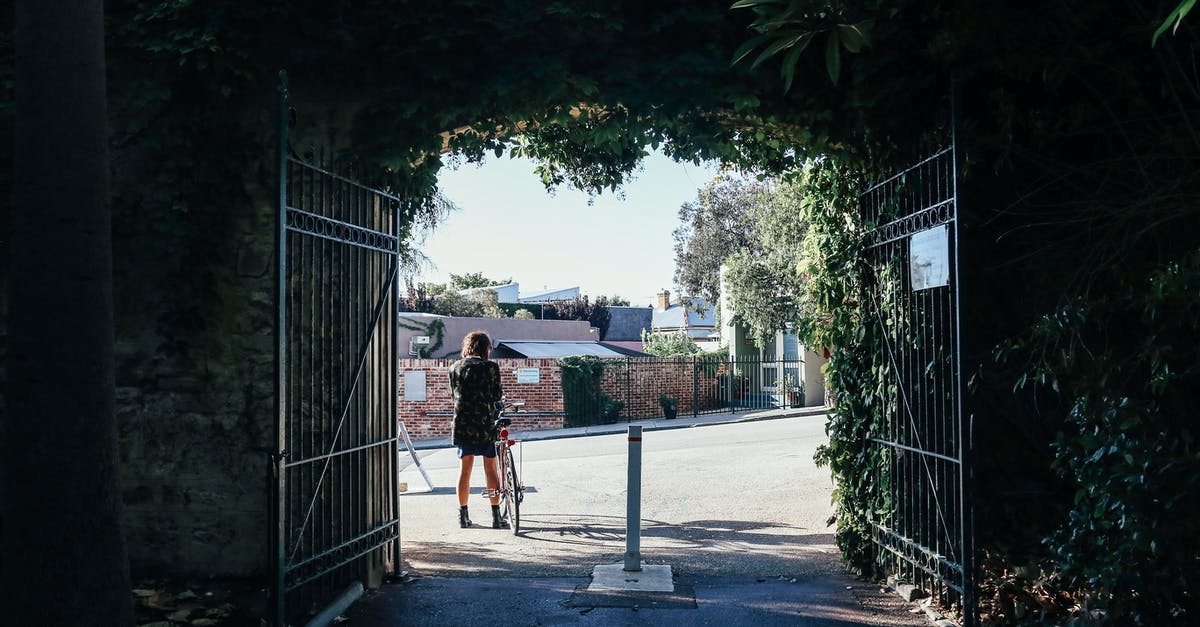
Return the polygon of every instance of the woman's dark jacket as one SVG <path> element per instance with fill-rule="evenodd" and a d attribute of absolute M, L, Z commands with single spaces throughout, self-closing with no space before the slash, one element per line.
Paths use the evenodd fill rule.
<path fill-rule="evenodd" d="M 481 446 L 495 441 L 500 435 L 495 423 L 497 404 L 502 398 L 499 366 L 494 362 L 471 356 L 455 362 L 449 369 L 450 386 L 454 405 L 454 419 L 452 433 L 452 443 L 457 446 Z"/>

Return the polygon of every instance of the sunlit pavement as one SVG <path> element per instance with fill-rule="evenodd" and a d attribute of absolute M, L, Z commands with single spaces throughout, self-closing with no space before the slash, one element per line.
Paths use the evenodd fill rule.
<path fill-rule="evenodd" d="M 622 561 L 625 535 L 625 424 L 521 434 L 526 479 L 532 489 L 525 499 L 520 535 L 481 526 L 464 530 L 452 524 L 457 461 L 451 449 L 434 446 L 418 452 L 434 483 L 434 490 L 402 498 L 401 517 L 406 577 L 367 593 L 346 613 L 351 625 L 466 625 L 496 621 L 513 625 L 929 625 L 924 615 L 874 583 L 855 581 L 841 568 L 831 529 L 824 524 L 831 512 L 829 472 L 812 464 L 813 450 L 824 440 L 824 409 L 814 408 L 643 421 L 646 451 L 642 520 L 642 553 L 645 564 L 667 564 L 674 576 L 670 592 L 589 589 L 593 567 Z M 472 518 L 486 519 L 486 503 L 472 498 Z M 401 473 L 402 480 L 419 483 L 419 476 L 411 466 Z"/>

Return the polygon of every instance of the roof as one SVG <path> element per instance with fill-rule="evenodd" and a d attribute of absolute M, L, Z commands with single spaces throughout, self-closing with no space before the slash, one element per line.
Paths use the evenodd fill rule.
<path fill-rule="evenodd" d="M 626 354 L 595 342 L 548 341 L 544 342 L 524 341 L 509 341 L 503 340 L 498 342 L 494 357 L 507 357 L 511 356 L 531 358 L 554 358 L 579 355 L 588 355 L 617 358 L 625 357 Z"/>
<path fill-rule="evenodd" d="M 688 298 L 693 305 L 689 307 L 684 307 L 680 305 L 673 305 L 664 310 L 657 310 L 653 312 L 652 326 L 656 329 L 676 329 L 686 327 L 692 328 L 703 327 L 711 328 L 715 327 L 715 308 L 702 298 Z M 698 308 L 699 312 L 694 310 Z"/>
<path fill-rule="evenodd" d="M 530 294 L 519 297 L 519 302 L 524 303 L 539 303 L 556 300 L 570 300 L 580 295 L 580 287 L 571 287 L 562 289 Z"/>
<path fill-rule="evenodd" d="M 653 310 L 648 307 L 638 307 L 616 306 L 608 308 L 610 313 L 610 322 L 604 338 L 605 341 L 628 342 L 636 342 L 640 343 L 642 331 L 651 331 Z"/>

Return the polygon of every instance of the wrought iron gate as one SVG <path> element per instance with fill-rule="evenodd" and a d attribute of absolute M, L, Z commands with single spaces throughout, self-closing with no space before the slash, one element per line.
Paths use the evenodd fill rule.
<path fill-rule="evenodd" d="M 359 184 L 333 171 L 334 166 L 296 157 L 289 143 L 291 113 L 285 76 L 280 88 L 279 171 L 277 242 L 277 449 L 273 457 L 274 506 L 272 512 L 275 625 L 287 625 L 324 606 L 354 580 L 369 583 L 400 563 L 397 490 L 397 361 L 396 328 L 400 198 Z"/>
<path fill-rule="evenodd" d="M 873 538 L 880 550 L 879 559 L 887 570 L 962 608 L 965 624 L 975 624 L 973 532 L 970 485 L 972 432 L 963 411 L 960 341 L 956 148 L 952 137 L 949 145 L 887 179 L 864 190 L 860 196 L 865 222 L 873 227 L 866 236 L 867 258 L 873 280 L 869 305 L 880 364 L 877 386 L 884 403 L 873 417 L 870 445 L 878 448 L 882 461 L 876 477 L 877 501 L 885 506 L 871 518 Z"/>

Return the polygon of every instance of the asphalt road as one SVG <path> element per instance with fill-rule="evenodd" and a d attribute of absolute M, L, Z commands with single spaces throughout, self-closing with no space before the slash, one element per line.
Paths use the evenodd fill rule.
<path fill-rule="evenodd" d="M 645 432 L 643 444 L 642 553 L 645 564 L 671 565 L 675 590 L 668 593 L 596 592 L 588 588 L 595 565 L 622 563 L 625 549 L 626 467 L 628 445 L 624 434 L 521 443 L 521 473 L 529 490 L 523 504 L 520 535 L 479 524 L 490 521 L 489 506 L 481 495 L 472 496 L 473 529 L 458 528 L 455 490 L 458 462 L 451 448 L 420 452 L 435 490 L 401 498 L 402 549 L 408 577 L 366 593 L 343 618 L 355 626 L 504 624 L 509 625 L 731 625 L 829 627 L 864 625 L 907 627 L 930 625 L 923 613 L 871 583 L 853 580 L 840 566 L 832 532 L 824 523 L 832 513 L 830 497 L 833 486 L 826 470 L 816 468 L 811 457 L 825 439 L 823 415 Z M 414 487 L 423 482 L 415 468 L 408 468 L 400 478 Z M 483 484 L 482 468 L 477 466 L 474 485 Z"/>
<path fill-rule="evenodd" d="M 817 468 L 812 460 L 816 447 L 825 440 L 822 415 L 806 417 L 644 433 L 643 448 L 642 519 L 642 558 L 648 563 L 669 564 L 678 573 L 701 576 L 800 577 L 840 572 L 831 530 L 824 522 L 832 515 L 830 496 L 833 485 L 827 470 Z M 627 443 L 624 434 L 523 443 L 519 445 L 521 475 L 528 489 L 522 508 L 522 533 L 518 536 L 481 526 L 491 518 L 485 497 L 472 495 L 471 512 L 476 528 L 459 529 L 453 486 L 457 478 L 458 461 L 452 449 L 421 452 L 420 457 L 435 486 L 433 493 L 405 495 L 401 501 L 402 549 L 408 570 L 427 576 L 543 577 L 589 575 L 594 564 L 622 562 L 625 546 Z M 422 480 L 411 468 L 400 477 L 415 487 Z M 483 486 L 482 468 L 477 464 L 472 485 Z"/>

